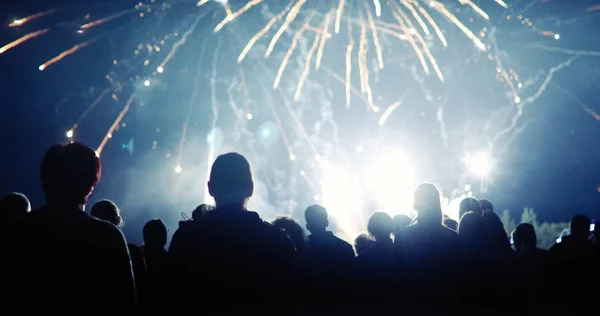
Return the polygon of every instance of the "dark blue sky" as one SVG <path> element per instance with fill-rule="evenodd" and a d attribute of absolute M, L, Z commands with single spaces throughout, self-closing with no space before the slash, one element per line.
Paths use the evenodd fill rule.
<path fill-rule="evenodd" d="M 489 198 L 497 204 L 497 208 L 508 208 L 517 213 L 524 206 L 534 207 L 540 219 L 552 221 L 567 220 L 575 213 L 584 213 L 600 218 L 600 123 L 582 109 L 583 105 L 600 113 L 599 91 L 600 57 L 579 57 L 571 68 L 557 74 L 544 94 L 526 110 L 524 118 L 532 121 L 498 162 L 497 171 L 490 186 Z M 43 72 L 37 71 L 37 66 L 50 57 L 80 41 L 72 30 L 59 29 L 50 36 L 40 38 L 0 56 L 0 82 L 2 89 L 0 124 L 0 195 L 12 191 L 20 191 L 30 196 L 35 206 L 41 205 L 43 198 L 38 178 L 38 166 L 45 149 L 54 143 L 64 141 L 65 132 L 86 105 L 74 106 L 73 101 L 90 98 L 85 94 L 96 95 L 101 84 L 115 52 L 108 39 L 91 49 L 69 57 L 67 62 L 58 64 Z M 582 28 L 597 30 L 600 24 L 598 16 L 581 13 L 581 7 L 595 1 L 551 1 L 535 11 L 534 15 L 559 30 L 563 39 L 561 47 L 590 50 L 599 49 L 589 32 L 583 32 Z M 108 187 L 103 193 L 120 192 L 119 169 L 136 164 L 136 160 L 116 150 L 104 156 L 105 172 L 101 185 Z M 93 3 L 93 1 L 64 1 L 50 3 L 46 2 L 19 4 L 15 1 L 4 2 L 0 11 L 0 21 L 5 26 L 15 17 L 20 17 L 49 8 L 58 7 L 63 3 Z M 97 130 L 91 127 L 80 140 L 95 147 L 113 116 L 107 118 L 93 117 L 85 124 L 101 126 Z M 38 28 L 28 25 L 19 30 L 0 26 L 0 46 Z M 519 64 L 524 68 L 539 63 L 547 64 L 546 70 L 569 57 L 561 53 L 547 53 L 547 60 L 533 60 Z M 504 45 L 518 47 L 514 52 L 525 52 L 521 48 L 528 44 L 528 37 L 515 34 L 514 38 L 504 35 Z M 67 101 L 65 106 L 56 106 L 73 92 L 72 101 Z M 562 24 L 548 17 L 562 16 Z M 469 90 L 462 90 L 463 97 L 469 99 Z M 527 58 L 511 53 L 511 59 Z M 579 3 L 578 10 L 568 9 Z M 46 22 L 56 21 L 52 16 Z"/>

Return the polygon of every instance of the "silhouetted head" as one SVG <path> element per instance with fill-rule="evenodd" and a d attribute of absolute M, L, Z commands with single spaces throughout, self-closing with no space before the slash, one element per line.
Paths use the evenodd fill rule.
<path fill-rule="evenodd" d="M 192 220 L 201 220 L 205 215 L 205 214 L 213 209 L 213 206 L 208 204 L 200 204 L 192 213 Z"/>
<path fill-rule="evenodd" d="M 575 215 L 572 219 L 570 224 L 571 236 L 576 239 L 587 239 L 589 235 L 591 220 L 590 218 L 584 215 Z"/>
<path fill-rule="evenodd" d="M 394 231 L 396 233 L 401 230 L 405 228 L 411 224 L 412 220 L 409 216 L 402 214 L 398 214 L 393 217 Z"/>
<path fill-rule="evenodd" d="M 109 200 L 101 200 L 93 205 L 91 209 L 90 214 L 95 217 L 109 222 L 113 224 L 118 227 L 121 227 L 122 223 L 122 218 L 121 218 L 119 209 L 116 204 Z"/>
<path fill-rule="evenodd" d="M 483 199 L 479 201 L 481 206 L 482 211 L 483 213 L 488 212 L 494 212 L 494 208 L 492 203 L 490 201 Z"/>
<path fill-rule="evenodd" d="M 49 203 L 56 203 L 72 205 L 85 205 L 90 195 L 100 179 L 101 171 L 100 161 L 94 150 L 79 143 L 72 143 L 65 145 L 54 145 L 46 152 L 41 165 L 40 175 L 46 198 Z"/>
<path fill-rule="evenodd" d="M 212 166 L 208 186 L 210 195 L 214 197 L 217 208 L 228 207 L 241 208 L 245 209 L 247 201 L 253 194 L 254 186 L 251 169 L 249 164 L 245 157 L 237 153 L 229 153 L 218 156 Z"/>
<path fill-rule="evenodd" d="M 305 211 L 306 228 L 312 233 L 316 233 L 320 232 L 325 231 L 329 224 L 327 210 L 320 205 L 316 205 L 309 206 Z"/>
<path fill-rule="evenodd" d="M 296 250 L 302 252 L 306 250 L 307 246 L 307 238 L 305 233 L 303 229 L 299 223 L 291 217 L 287 216 L 280 216 L 275 219 L 272 223 L 274 226 L 282 231 L 291 239 L 295 246 Z"/>
<path fill-rule="evenodd" d="M 521 223 L 514 229 L 512 233 L 512 237 L 516 251 L 520 251 L 523 249 L 531 250 L 536 248 L 537 243 L 537 239 L 534 227 L 532 224 L 526 223 Z"/>
<path fill-rule="evenodd" d="M 458 231 L 458 222 L 452 219 L 448 218 L 443 220 L 443 225 L 455 231 Z"/>
<path fill-rule="evenodd" d="M 459 206 L 459 221 L 463 220 L 462 219 L 462 216 L 468 212 L 473 212 L 480 215 L 481 216 L 483 215 L 482 208 L 480 202 L 474 198 L 468 197 L 462 200 Z"/>
<path fill-rule="evenodd" d="M 390 235 L 392 234 L 394 227 L 392 218 L 388 214 L 384 212 L 375 212 L 370 216 L 368 223 L 368 232 L 374 237 L 376 241 L 380 241 L 390 239 Z"/>
<path fill-rule="evenodd" d="M 20 193 L 12 193 L 3 197 L 0 201 L 0 216 L 7 216 L 22 215 L 30 212 L 31 208 L 30 202 L 26 196 Z"/>
<path fill-rule="evenodd" d="M 509 237 L 499 216 L 492 212 L 487 212 L 482 215 L 484 231 L 486 238 L 486 243 L 492 251 L 493 251 L 497 254 L 502 254 L 506 252 L 512 252 Z"/>
<path fill-rule="evenodd" d="M 375 242 L 371 237 L 366 234 L 360 234 L 355 238 L 354 243 L 354 247 L 357 255 L 360 255 L 366 252 Z"/>
<path fill-rule="evenodd" d="M 148 247 L 157 247 L 164 248 L 167 242 L 167 231 L 166 227 L 163 222 L 159 219 L 154 219 L 149 221 L 144 225 L 143 230 L 143 234 L 144 244 Z"/>
<path fill-rule="evenodd" d="M 441 224 L 442 220 L 442 216 L 440 196 L 439 192 L 433 184 L 427 183 L 421 183 L 416 189 L 414 195 L 414 208 L 418 214 L 417 221 L 420 223 L 424 222 Z"/>
<path fill-rule="evenodd" d="M 469 244 L 482 244 L 485 237 L 484 233 L 483 220 L 482 216 L 480 214 L 473 212 L 468 212 L 463 215 L 460 221 L 458 227 L 458 232 L 461 237 Z"/>

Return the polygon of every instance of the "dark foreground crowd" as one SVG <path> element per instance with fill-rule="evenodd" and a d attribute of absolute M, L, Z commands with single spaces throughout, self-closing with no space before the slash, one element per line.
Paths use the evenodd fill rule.
<path fill-rule="evenodd" d="M 307 234 L 292 218 L 282 217 L 271 223 L 264 222 L 259 215 L 245 209 L 254 189 L 250 165 L 242 155 L 231 153 L 219 156 L 212 166 L 208 188 L 217 205 L 197 207 L 190 220 L 181 222 L 167 250 L 167 229 L 160 219 L 150 220 L 143 228 L 144 246 L 128 245 L 120 228 L 122 223 L 117 206 L 107 199 L 95 204 L 88 215 L 84 208 L 101 175 L 100 161 L 92 149 L 77 143 L 55 146 L 46 151 L 39 174 L 46 197 L 45 206 L 30 212 L 27 198 L 19 194 L 8 195 L 0 201 L 2 254 L 0 270 L 1 302 L 5 315 L 37 313 L 52 314 L 124 314 L 131 313 L 284 315 L 353 314 L 429 314 L 568 315 L 599 315 L 600 245 L 589 239 L 590 219 L 582 215 L 573 216 L 570 234 L 548 251 L 536 248 L 536 236 L 533 226 L 521 223 L 512 234 L 515 249 L 490 202 L 467 198 L 461 204 L 459 223 L 443 217 L 439 193 L 433 185 L 425 183 L 416 188 L 414 196 L 415 219 L 399 216 L 393 219 L 385 213 L 377 212 L 370 217 L 366 234 L 358 236 L 353 246 L 330 233 L 327 210 L 318 204 L 308 207 L 305 212 Z"/>

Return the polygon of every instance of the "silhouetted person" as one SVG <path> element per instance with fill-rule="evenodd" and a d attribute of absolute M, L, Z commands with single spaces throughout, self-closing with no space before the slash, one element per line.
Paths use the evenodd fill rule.
<path fill-rule="evenodd" d="M 354 243 L 354 247 L 357 255 L 359 256 L 367 251 L 370 247 L 374 245 L 375 241 L 374 242 L 373 238 L 366 234 L 360 234 L 355 238 Z"/>
<path fill-rule="evenodd" d="M 494 208 L 492 203 L 490 201 L 483 199 L 479 201 L 481 206 L 482 211 L 483 213 L 490 212 L 494 213 Z"/>
<path fill-rule="evenodd" d="M 90 215 L 99 219 L 107 221 L 111 223 L 120 229 L 123 227 L 123 220 L 120 214 L 120 210 L 115 203 L 109 200 L 101 200 L 93 205 L 90 211 Z M 140 249 L 137 245 L 129 243 L 127 244 L 130 255 L 137 289 L 140 290 L 141 283 L 140 280 L 144 278 L 146 267 L 144 258 Z"/>
<path fill-rule="evenodd" d="M 597 272 L 596 267 L 596 259 L 593 244 L 588 240 L 591 222 L 590 218 L 584 215 L 575 215 L 572 219 L 570 225 L 571 234 L 563 237 L 561 242 L 551 247 L 550 252 L 551 260 L 553 261 L 552 270 L 552 279 L 556 281 L 556 286 L 560 286 L 564 294 L 558 298 L 572 301 L 579 301 L 587 297 L 587 288 L 582 286 L 597 277 L 590 272 Z"/>
<path fill-rule="evenodd" d="M 0 201 L 0 221 L 8 218 L 21 217 L 30 212 L 31 208 L 30 202 L 26 196 L 20 193 L 12 193 L 3 197 Z"/>
<path fill-rule="evenodd" d="M 370 217 L 368 223 L 368 229 L 369 233 L 375 240 L 374 244 L 366 251 L 356 258 L 355 270 L 362 279 L 362 284 L 361 288 L 371 288 L 371 294 L 380 297 L 384 295 L 388 295 L 387 291 L 392 282 L 393 272 L 393 245 L 391 237 L 394 227 L 393 219 L 386 212 L 375 212 Z"/>
<path fill-rule="evenodd" d="M 288 236 L 295 246 L 296 252 L 302 254 L 306 254 L 308 250 L 308 238 L 304 230 L 299 223 L 292 218 L 288 216 L 280 216 L 275 219 L 271 224 L 285 233 L 284 234 Z"/>
<path fill-rule="evenodd" d="M 312 205 L 305 210 L 306 229 L 312 233 L 308 236 L 309 244 L 309 254 L 313 263 L 314 272 L 321 276 L 334 274 L 350 267 L 355 256 L 351 245 L 345 241 L 337 237 L 331 232 L 326 230 L 329 225 L 327 209 L 319 205 Z"/>
<path fill-rule="evenodd" d="M 402 214 L 398 214 L 393 217 L 394 231 L 394 235 L 401 230 L 405 228 L 411 224 L 412 220 L 409 216 Z"/>
<path fill-rule="evenodd" d="M 394 242 L 394 251 L 402 270 L 407 277 L 412 287 L 410 294 L 416 295 L 420 298 L 452 300 L 461 292 L 455 288 L 461 278 L 460 264 L 463 256 L 461 239 L 456 232 L 442 225 L 442 213 L 439 192 L 433 184 L 423 183 L 416 188 L 414 195 L 414 208 L 418 214 L 414 224 L 405 228 Z"/>
<path fill-rule="evenodd" d="M 521 223 L 516 227 L 512 233 L 512 237 L 516 251 L 515 256 L 517 261 L 516 281 L 522 281 L 528 292 L 528 299 L 531 303 L 545 296 L 543 292 L 545 289 L 548 275 L 547 266 L 550 262 L 549 261 L 548 251 L 537 247 L 537 239 L 534 226 L 528 223 Z"/>
<path fill-rule="evenodd" d="M 504 261 L 506 263 L 514 258 L 514 252 L 511 247 L 510 243 L 510 239 L 505 229 L 501 220 L 498 215 L 492 212 L 487 212 L 482 215 L 483 221 L 483 225 L 486 243 L 486 247 L 491 253 L 495 255 L 495 259 Z"/>
<path fill-rule="evenodd" d="M 255 190 L 249 163 L 241 154 L 229 153 L 218 157 L 212 165 L 208 186 L 209 192 L 216 202 L 216 209 L 207 213 L 190 234 L 191 243 L 177 246 L 172 243 L 169 252 L 173 259 L 176 287 L 175 307 L 185 311 L 189 309 L 188 303 L 202 298 L 202 311 L 211 311 L 238 308 L 248 312 L 248 307 L 267 308 L 271 302 L 287 297 L 289 291 L 282 291 L 280 286 L 287 281 L 293 269 L 294 247 L 291 241 L 278 229 L 262 220 L 257 213 L 248 211 L 245 206 Z"/>
<path fill-rule="evenodd" d="M 46 152 L 41 165 L 40 175 L 42 184 L 46 197 L 46 204 L 41 208 L 31 212 L 23 232 L 24 238 L 22 262 L 26 272 L 19 276 L 27 287 L 26 297 L 29 303 L 20 306 L 20 312 L 35 311 L 56 314 L 86 314 L 93 313 L 126 312 L 131 310 L 135 302 L 135 289 L 132 268 L 125 238 L 119 229 L 112 224 L 96 219 L 84 212 L 84 208 L 93 190 L 100 178 L 101 170 L 100 161 L 93 150 L 79 143 L 72 143 L 67 145 L 55 145 Z"/>
<path fill-rule="evenodd" d="M 480 216 L 484 214 L 483 213 L 481 205 L 479 201 L 474 198 L 468 197 L 462 200 L 459 205 L 459 223 L 464 214 L 470 211 L 480 215 Z"/>
<path fill-rule="evenodd" d="M 458 231 L 458 222 L 450 218 L 447 218 L 443 220 L 443 225 L 446 227 L 455 231 Z"/>

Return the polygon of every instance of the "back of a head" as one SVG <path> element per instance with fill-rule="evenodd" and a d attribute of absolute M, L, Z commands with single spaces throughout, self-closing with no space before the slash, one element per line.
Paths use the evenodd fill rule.
<path fill-rule="evenodd" d="M 166 227 L 163 222 L 159 219 L 152 219 L 145 224 L 143 228 L 143 237 L 145 245 L 152 247 L 165 247 L 167 240 L 167 231 Z"/>
<path fill-rule="evenodd" d="M 458 227 L 458 232 L 461 237 L 465 240 L 471 242 L 481 242 L 484 238 L 484 234 L 483 219 L 481 215 L 474 212 L 468 212 L 463 215 L 460 221 Z"/>
<path fill-rule="evenodd" d="M 285 232 L 290 238 L 294 244 L 297 250 L 302 251 L 306 249 L 306 236 L 304 231 L 301 225 L 295 220 L 291 217 L 287 216 L 280 216 L 275 219 L 272 223 L 276 228 Z"/>
<path fill-rule="evenodd" d="M 16 215 L 21 214 L 19 215 L 25 214 L 30 212 L 31 208 L 30 202 L 26 196 L 20 193 L 12 193 L 3 197 L 0 201 L 0 216 L 9 216 Z"/>
<path fill-rule="evenodd" d="M 91 209 L 90 214 L 95 217 L 109 222 L 119 227 L 121 226 L 122 222 L 119 209 L 115 203 L 109 200 L 101 200 L 93 205 Z"/>
<path fill-rule="evenodd" d="M 47 199 L 53 201 L 70 204 L 85 204 L 89 195 L 100 179 L 101 171 L 100 161 L 94 150 L 80 143 L 72 143 L 65 145 L 54 145 L 46 152 L 41 165 L 40 176 L 45 194 Z"/>
<path fill-rule="evenodd" d="M 321 230 L 325 230 L 329 226 L 327 210 L 323 206 L 315 204 L 308 207 L 305 211 L 305 218 L 307 225 L 307 229 L 312 232 Z"/>
<path fill-rule="evenodd" d="M 459 220 L 460 222 L 462 220 L 462 216 L 468 212 L 473 212 L 482 216 L 482 208 L 480 203 L 477 199 L 469 197 L 467 197 L 462 200 L 459 206 Z"/>
<path fill-rule="evenodd" d="M 514 243 L 516 249 L 519 250 L 523 248 L 526 249 L 532 249 L 536 247 L 537 243 L 537 239 L 534 227 L 532 224 L 526 223 L 521 223 L 513 230 L 512 236 Z"/>
<path fill-rule="evenodd" d="M 573 237 L 580 238 L 588 238 L 591 223 L 591 219 L 587 216 L 583 215 L 575 215 L 572 219 L 570 225 L 571 234 Z"/>
<path fill-rule="evenodd" d="M 245 157 L 237 153 L 229 153 L 218 156 L 212 166 L 208 186 L 210 194 L 214 197 L 218 207 L 230 205 L 237 206 L 241 205 L 245 206 L 245 202 L 252 196 L 254 188 L 251 167 Z"/>
<path fill-rule="evenodd" d="M 510 249 L 510 243 L 508 235 L 500 218 L 498 215 L 492 212 L 487 212 L 482 215 L 483 222 L 484 232 L 486 236 L 486 240 L 490 246 L 500 251 L 504 251 Z"/>
<path fill-rule="evenodd" d="M 200 220 L 204 217 L 206 213 L 212 210 L 213 208 L 211 205 L 207 204 L 200 204 L 192 213 L 192 220 L 196 220 L 194 221 Z"/>
<path fill-rule="evenodd" d="M 442 218 L 441 204 L 439 191 L 437 189 L 432 183 L 421 183 L 416 189 L 414 195 L 414 209 L 417 211 L 418 217 L 417 219 L 419 223 L 426 222 L 433 222 L 441 224 Z"/>
<path fill-rule="evenodd" d="M 492 203 L 489 201 L 485 199 L 483 199 L 479 201 L 481 206 L 482 212 L 494 212 L 494 208 Z"/>
<path fill-rule="evenodd" d="M 458 222 L 452 219 L 448 218 L 443 220 L 443 225 L 455 231 L 458 231 Z"/>
<path fill-rule="evenodd" d="M 393 217 L 394 231 L 395 232 L 397 232 L 405 228 L 411 224 L 412 220 L 409 216 L 402 214 L 398 214 Z"/>
<path fill-rule="evenodd" d="M 368 230 L 371 235 L 378 241 L 382 239 L 389 239 L 392 232 L 393 232 L 394 226 L 392 218 L 388 214 L 384 212 L 375 212 L 370 216 L 368 223 Z"/>
<path fill-rule="evenodd" d="M 374 240 L 371 238 L 366 234 L 360 234 L 355 238 L 354 243 L 354 247 L 357 255 L 360 255 L 367 251 L 374 243 Z"/>

